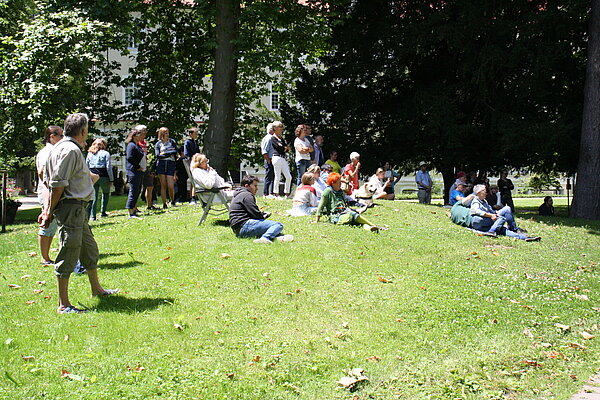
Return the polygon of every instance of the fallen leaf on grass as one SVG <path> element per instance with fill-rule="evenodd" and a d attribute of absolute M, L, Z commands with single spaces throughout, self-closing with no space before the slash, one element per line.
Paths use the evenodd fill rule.
<path fill-rule="evenodd" d="M 531 331 L 527 328 L 526 327 L 523 331 L 523 334 L 528 337 L 532 339 L 534 338 L 534 336 Z"/>
<path fill-rule="evenodd" d="M 542 347 L 548 348 L 552 347 L 552 344 L 551 343 L 543 342 L 541 344 Z"/>
<path fill-rule="evenodd" d="M 288 382 L 286 382 L 282 385 L 285 387 L 287 387 L 293 390 L 296 394 L 300 394 L 301 392 L 299 387 L 295 385 Z"/>
<path fill-rule="evenodd" d="M 30 305 L 34 304 L 36 302 L 33 300 L 29 300 L 31 301 L 26 301 L 25 304 Z"/>
<path fill-rule="evenodd" d="M 69 335 L 65 335 L 64 337 L 64 341 L 69 341 Z"/>
<path fill-rule="evenodd" d="M 586 348 L 585 346 L 575 342 L 572 342 L 568 344 L 569 347 L 575 349 L 580 349 L 582 350 Z"/>
<path fill-rule="evenodd" d="M 168 256 L 164 258 L 163 257 L 162 261 L 166 261 L 170 259 L 172 257 Z"/>
<path fill-rule="evenodd" d="M 226 253 L 221 253 L 220 256 L 220 258 L 227 259 L 233 257 L 230 254 Z"/>
<path fill-rule="evenodd" d="M 232 379 L 234 378 L 235 374 L 233 373 L 228 373 L 226 374 L 227 378 Z"/>
<path fill-rule="evenodd" d="M 138 363 L 136 367 L 132 367 L 128 365 L 127 364 L 127 369 L 131 371 L 135 371 L 135 372 L 139 373 L 145 370 L 145 367 L 142 366 Z"/>
<path fill-rule="evenodd" d="M 45 290 L 41 289 L 37 289 L 32 292 L 35 294 L 39 294 L 43 292 Z"/>
<path fill-rule="evenodd" d="M 533 360 L 523 360 L 523 363 L 529 366 L 535 367 L 539 367 L 543 365 L 544 364 L 537 362 L 539 361 Z"/>
<path fill-rule="evenodd" d="M 301 288 L 297 288 L 296 290 L 295 288 L 295 293 L 300 293 L 304 291 L 305 290 Z"/>
<path fill-rule="evenodd" d="M 347 335 L 343 332 L 339 331 L 337 332 L 332 336 L 335 338 L 340 339 L 346 336 Z"/>
<path fill-rule="evenodd" d="M 398 323 L 403 322 L 406 320 L 402 318 L 398 318 L 397 317 L 396 322 L 400 322 Z"/>
<path fill-rule="evenodd" d="M 62 372 L 61 377 L 64 378 L 68 378 L 72 380 L 79 381 L 83 381 L 84 379 L 83 377 L 69 373 L 68 371 L 63 369 Z"/>
<path fill-rule="evenodd" d="M 600 307 L 592 307 L 593 310 L 599 312 L 600 312 Z"/>
<path fill-rule="evenodd" d="M 558 323 L 555 323 L 554 326 L 560 329 L 564 332 L 565 332 L 571 329 L 571 327 L 570 326 Z"/>
<path fill-rule="evenodd" d="M 33 356 L 27 356 L 21 355 L 21 358 L 26 361 L 31 361 L 35 359 L 35 357 Z"/>
<path fill-rule="evenodd" d="M 14 284 L 8 284 L 8 287 L 13 289 L 17 289 L 21 288 L 21 286 Z"/>
<path fill-rule="evenodd" d="M 551 359 L 555 359 L 562 355 L 562 354 L 556 351 L 546 351 L 548 352 L 544 352 L 545 357 Z"/>
<path fill-rule="evenodd" d="M 170 246 L 166 246 L 166 248 L 165 246 L 166 250 L 172 250 L 174 249 Z"/>
<path fill-rule="evenodd" d="M 173 323 L 175 324 L 173 325 L 175 329 L 182 331 L 184 330 L 184 327 L 181 325 L 177 323 Z"/>
<path fill-rule="evenodd" d="M 347 322 L 343 322 L 342 324 L 342 328 L 347 329 L 349 329 L 349 324 Z"/>
<path fill-rule="evenodd" d="M 253 357 L 252 360 L 252 361 L 256 363 L 256 362 L 260 362 L 261 360 L 261 356 L 259 355 L 257 355 Z"/>
<path fill-rule="evenodd" d="M 292 296 L 295 294 L 292 292 L 286 292 L 285 295 Z"/>
<path fill-rule="evenodd" d="M 580 331 L 579 333 L 583 338 L 585 340 L 590 340 L 596 337 L 593 335 L 588 332 L 584 331 Z"/>
<path fill-rule="evenodd" d="M 381 360 L 381 357 L 374 355 L 367 358 L 367 360 L 371 362 L 377 362 Z"/>
<path fill-rule="evenodd" d="M 581 300 L 585 301 L 589 301 L 589 297 L 586 295 L 582 295 L 576 294 L 575 297 L 580 299 Z"/>
<path fill-rule="evenodd" d="M 378 281 L 384 283 L 391 283 L 392 281 L 381 276 L 378 276 Z"/>
<path fill-rule="evenodd" d="M 24 275 L 20 278 L 23 280 L 26 280 L 30 278 L 32 276 L 28 275 Z"/>
<path fill-rule="evenodd" d="M 36 283 L 40 285 L 45 285 L 46 283 L 46 281 L 37 281 Z"/>
<path fill-rule="evenodd" d="M 37 253 L 35 252 L 32 252 L 28 253 L 29 258 L 30 257 L 34 257 L 37 256 Z"/>

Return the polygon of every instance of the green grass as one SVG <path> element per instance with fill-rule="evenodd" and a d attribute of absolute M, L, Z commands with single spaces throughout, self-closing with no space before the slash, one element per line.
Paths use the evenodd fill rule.
<path fill-rule="evenodd" d="M 39 267 L 39 256 L 31 257 L 27 253 L 37 252 L 35 210 L 18 211 L 19 223 L 0 236 L 0 398 L 13 399 L 393 399 L 568 399 L 599 366 L 599 338 L 583 340 L 580 330 L 599 335 L 599 295 L 600 223 L 535 216 L 539 200 L 518 199 L 520 225 L 544 239 L 537 243 L 479 237 L 451 223 L 444 208 L 405 202 L 384 202 L 367 213 L 375 223 L 389 225 L 390 230 L 375 235 L 359 228 L 310 223 L 308 218 L 293 218 L 281 215 L 290 202 L 258 200 L 297 238 L 293 243 L 255 244 L 250 240 L 237 240 L 222 218 L 210 218 L 199 228 L 200 207 L 185 206 L 150 215 L 139 221 L 125 219 L 124 197 L 113 197 L 111 216 L 92 224 L 101 252 L 100 278 L 106 288 L 121 288 L 123 295 L 105 299 L 90 298 L 86 276 L 71 277 L 71 300 L 95 311 L 79 315 L 56 315 L 56 289 L 52 269 Z M 363 368 L 370 380 L 353 392 L 338 387 L 337 382 L 350 368 Z M 566 206 L 558 199 L 558 212 L 566 216 Z M 565 333 L 555 323 L 571 326 Z M 72 377 L 60 377 L 66 369 Z"/>

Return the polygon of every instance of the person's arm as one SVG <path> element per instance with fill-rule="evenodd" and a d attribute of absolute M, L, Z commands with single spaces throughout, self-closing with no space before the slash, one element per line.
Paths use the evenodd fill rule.
<path fill-rule="evenodd" d="M 107 170 L 110 184 L 114 181 L 113 168 L 112 170 L 111 159 L 110 153 L 107 152 L 106 155 L 107 158 L 106 165 Z"/>
<path fill-rule="evenodd" d="M 482 217 L 486 217 L 496 221 L 497 218 L 497 214 L 489 212 L 491 210 L 486 210 L 482 202 L 478 201 L 473 201 L 471 204 L 471 215 L 476 215 Z"/>
<path fill-rule="evenodd" d="M 251 219 L 257 219 L 259 220 L 267 218 L 271 213 L 265 213 L 261 212 L 256 203 L 254 196 L 249 194 L 243 197 L 241 202 L 243 207 L 245 208 L 248 215 Z"/>
<path fill-rule="evenodd" d="M 55 187 L 50 189 L 50 194 L 46 197 L 46 201 L 44 209 L 38 218 L 38 221 L 41 227 L 45 229 L 48 228 L 53 218 L 53 212 L 55 208 L 62 196 L 65 188 L 63 185 L 59 187 Z"/>

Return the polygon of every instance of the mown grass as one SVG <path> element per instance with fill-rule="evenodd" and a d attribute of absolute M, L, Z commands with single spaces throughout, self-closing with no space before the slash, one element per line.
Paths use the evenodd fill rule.
<path fill-rule="evenodd" d="M 539 200 L 518 200 L 521 226 L 543 237 L 541 244 L 480 237 L 451 223 L 444 208 L 405 202 L 382 202 L 368 214 L 375 223 L 388 225 L 391 229 L 375 235 L 358 228 L 311 223 L 309 218 L 293 218 L 282 215 L 289 202 L 259 200 L 296 238 L 295 242 L 264 245 L 237 239 L 221 218 L 210 218 L 199 228 L 200 207 L 185 206 L 149 215 L 141 221 L 127 220 L 122 209 L 125 198 L 113 197 L 111 216 L 92 224 L 101 252 L 100 278 L 107 288 L 121 288 L 122 295 L 105 299 L 90 298 L 86 276 L 72 276 L 71 299 L 94 311 L 79 315 L 57 315 L 53 270 L 39 266 L 39 257 L 27 253 L 37 252 L 35 218 L 37 210 L 19 211 L 20 222 L 0 237 L 0 398 L 101 399 L 373 399 L 568 399 L 599 366 L 599 338 L 584 340 L 579 331 L 598 335 L 599 297 L 600 223 L 534 216 Z M 338 387 L 337 382 L 350 368 L 363 368 L 370 380 L 353 392 Z M 566 207 L 557 201 L 559 214 L 566 215 Z M 571 327 L 566 332 L 555 326 L 556 322 Z M 63 369 L 72 374 L 61 378 Z"/>

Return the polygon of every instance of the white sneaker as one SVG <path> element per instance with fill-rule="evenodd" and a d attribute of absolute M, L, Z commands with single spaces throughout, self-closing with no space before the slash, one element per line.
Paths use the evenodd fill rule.
<path fill-rule="evenodd" d="M 292 235 L 283 235 L 275 238 L 275 240 L 282 242 L 291 242 L 294 240 L 294 236 Z"/>
<path fill-rule="evenodd" d="M 258 243 L 271 244 L 272 242 L 272 241 L 264 237 L 260 237 L 262 238 L 255 239 L 254 242 L 254 243 Z"/>

